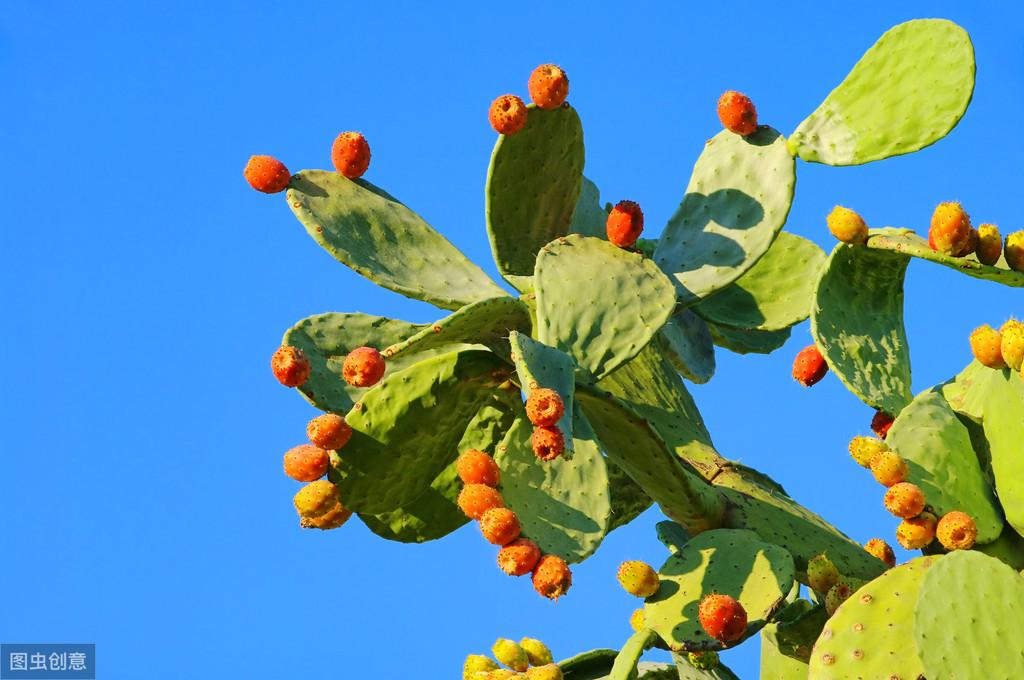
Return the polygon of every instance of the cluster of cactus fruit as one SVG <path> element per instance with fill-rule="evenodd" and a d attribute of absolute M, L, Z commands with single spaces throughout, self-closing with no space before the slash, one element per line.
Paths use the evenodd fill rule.
<path fill-rule="evenodd" d="M 670 554 L 659 570 L 640 562 L 623 562 L 618 580 L 645 604 L 629 618 L 634 633 L 619 650 L 595 649 L 555 664 L 544 646 L 500 640 L 493 651 L 499 662 L 471 654 L 464 678 L 733 678 L 716 653 L 761 634 L 763 678 L 865 678 L 1024 677 L 1024 641 L 1004 634 L 1024 602 L 1024 385 L 1024 324 L 978 328 L 969 339 L 975 360 L 952 379 L 914 396 L 903 313 L 903 281 L 912 257 L 999 284 L 1024 288 L 1024 231 L 1002 238 L 994 225 L 973 226 L 959 203 L 939 204 L 925 239 L 904 228 L 870 229 L 858 213 L 837 205 L 824 222 L 839 242 L 830 254 L 784 229 L 793 197 L 797 159 L 829 165 L 857 165 L 919 150 L 946 136 L 966 111 L 974 88 L 974 53 L 968 34 L 949 21 L 928 19 L 903 23 L 886 32 L 789 138 L 759 121 L 750 98 L 729 90 L 717 101 L 722 130 L 704 144 L 679 208 L 657 238 L 643 238 L 643 212 L 634 201 L 601 204 L 597 186 L 584 176 L 583 129 L 563 69 L 547 63 L 529 76 L 530 105 L 511 93 L 494 99 L 487 117 L 498 134 L 486 182 L 486 225 L 497 269 L 518 295 L 510 295 L 397 198 L 366 180 L 370 148 L 360 133 L 340 134 L 331 151 L 333 171 L 290 172 L 268 155 L 250 158 L 244 176 L 259 192 L 281 192 L 309 235 L 332 256 L 383 287 L 451 312 L 434 323 L 421 324 L 358 313 L 318 313 L 290 327 L 271 362 L 275 377 L 325 413 L 309 422 L 306 443 L 285 454 L 285 472 L 306 485 L 294 496 L 302 527 L 336 529 L 353 514 L 384 539 L 415 543 L 441 538 L 474 518 L 506 574 L 531 577 L 538 593 L 556 600 L 572 585 L 570 566 L 591 556 L 606 535 L 656 503 L 667 517 L 656 530 Z M 777 351 L 809 316 L 813 343 L 794 360 L 793 377 L 809 387 L 831 373 L 874 412 L 872 437 L 854 437 L 849 453 L 887 487 L 884 504 L 900 520 L 896 540 L 925 554 L 898 566 L 892 548 L 878 537 L 860 545 L 791 498 L 777 481 L 720 455 L 685 384 L 711 380 L 716 347 L 743 354 Z M 651 646 L 671 651 L 672 664 L 640 662 Z"/>

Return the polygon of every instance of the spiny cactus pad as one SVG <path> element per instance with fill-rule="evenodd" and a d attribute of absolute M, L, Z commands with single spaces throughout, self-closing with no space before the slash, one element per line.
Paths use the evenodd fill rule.
<path fill-rule="evenodd" d="M 564 405 L 564 413 L 556 424 L 565 437 L 565 454 L 570 457 L 575 448 L 573 440 L 573 408 L 575 387 L 574 362 L 567 354 L 532 339 L 527 335 L 513 331 L 508 337 L 522 391 L 528 397 L 536 388 L 545 388 L 557 391 Z"/>
<path fill-rule="evenodd" d="M 973 47 L 966 31 L 951 22 L 938 19 L 922 19 L 900 24 L 889 30 L 864 54 L 844 80 L 794 132 L 789 143 L 790 150 L 804 160 L 840 166 L 860 164 L 918 150 L 944 137 L 962 117 L 972 97 L 975 71 Z"/>
<path fill-rule="evenodd" d="M 762 630 L 762 639 L 781 654 L 806 664 L 810 658 L 813 646 L 829 617 L 823 604 L 816 605 L 804 599 L 797 599 L 779 612 L 774 621 Z"/>
<path fill-rule="evenodd" d="M 540 248 L 554 239 L 568 234 L 581 188 L 584 159 L 583 131 L 578 113 L 570 106 L 545 111 L 530 104 L 526 126 L 513 136 L 499 136 L 492 153 L 486 184 L 486 206 L 487 228 L 495 261 L 503 276 L 519 290 L 528 290 L 534 270 L 535 256 Z"/>
<path fill-rule="evenodd" d="M 665 520 L 657 523 L 656 530 L 658 540 L 664 544 L 672 554 L 679 552 L 692 537 L 682 526 L 677 523 L 670 520 Z"/>
<path fill-rule="evenodd" d="M 782 347 L 791 336 L 791 328 L 771 331 L 750 330 L 733 328 L 712 323 L 707 324 L 714 344 L 738 354 L 768 354 Z"/>
<path fill-rule="evenodd" d="M 889 229 L 873 232 L 869 237 L 867 246 L 873 249 L 890 251 L 932 262 L 957 270 L 971 277 L 995 282 L 1014 287 L 1024 287 L 1024 272 L 1015 271 L 1006 267 L 1004 260 L 994 265 L 987 265 L 979 263 L 973 256 L 957 257 L 943 254 L 931 248 L 925 239 L 907 230 Z"/>
<path fill-rule="evenodd" d="M 976 545 L 975 550 L 1000 560 L 1007 564 L 1012 568 L 1018 571 L 1024 569 L 1024 538 L 1013 529 L 1011 525 L 1007 524 L 999 538 L 992 542 L 982 545 Z"/>
<path fill-rule="evenodd" d="M 737 599 L 746 611 L 749 621 L 745 637 L 756 632 L 783 603 L 793 584 L 794 568 L 792 557 L 779 546 L 763 542 L 751 531 L 719 529 L 702 533 L 691 540 L 677 553 L 670 556 L 659 571 L 661 585 L 657 593 L 647 599 L 644 609 L 645 624 L 657 632 L 673 651 L 711 649 L 721 649 L 724 645 L 708 636 L 698 620 L 698 607 L 702 598 L 711 593 L 728 595 Z"/>
<path fill-rule="evenodd" d="M 641 656 L 657 637 L 656 633 L 652 630 L 644 628 L 636 632 L 628 639 L 619 652 L 608 676 L 608 680 L 634 680 L 637 676 L 637 665 Z"/>
<path fill-rule="evenodd" d="M 761 632 L 760 680 L 804 680 L 808 673 L 808 664 L 800 660 L 784 654 L 780 651 L 775 641 L 769 637 L 768 632 L 774 624 L 769 624 Z"/>
<path fill-rule="evenodd" d="M 611 649 L 594 649 L 563 660 L 558 663 L 563 673 L 563 680 L 600 680 L 607 677 L 618 654 L 617 650 Z"/>
<path fill-rule="evenodd" d="M 504 296 L 471 303 L 434 323 L 422 328 L 415 334 L 400 342 L 381 348 L 381 352 L 387 360 L 390 369 L 396 361 L 409 355 L 464 344 L 479 344 L 508 357 L 508 336 L 510 331 L 518 329 L 528 331 L 531 327 L 529 308 L 519 300 L 508 296 Z"/>
<path fill-rule="evenodd" d="M 687 379 L 696 384 L 706 383 L 714 374 L 716 367 L 713 341 L 707 323 L 691 310 L 684 310 L 669 319 L 659 332 L 659 338 L 666 355 L 678 371 Z"/>
<path fill-rule="evenodd" d="M 776 131 L 767 126 L 743 138 L 724 130 L 707 142 L 695 166 L 683 200 L 665 228 L 654 254 L 654 260 L 674 281 L 681 304 L 692 304 L 732 283 L 754 265 L 769 248 L 785 222 L 792 202 L 795 180 L 795 163 L 785 147 L 785 139 Z"/>
<path fill-rule="evenodd" d="M 1021 453 L 1024 440 L 1024 380 L 1021 375 L 1008 369 L 988 369 L 996 374 L 993 379 L 985 401 L 983 420 L 984 433 L 988 443 L 996 489 L 1007 520 L 1018 532 L 1024 533 L 1024 457 Z"/>
<path fill-rule="evenodd" d="M 645 490 L 618 466 L 606 458 L 605 459 L 609 481 L 609 493 L 611 508 L 608 528 L 608 532 L 627 524 L 649 508 L 653 502 Z"/>
<path fill-rule="evenodd" d="M 414 212 L 384 191 L 364 180 L 350 180 L 335 172 L 305 170 L 293 176 L 286 195 L 289 206 L 310 235 L 335 258 L 377 284 L 411 298 L 425 301 L 446 309 L 457 309 L 471 302 L 505 295 L 504 291 L 481 270 Z"/>
<path fill-rule="evenodd" d="M 573 233 L 600 238 L 606 238 L 606 223 L 608 212 L 600 203 L 600 193 L 596 184 L 584 176 L 582 182 L 582 186 L 569 229 L 569 233 Z"/>

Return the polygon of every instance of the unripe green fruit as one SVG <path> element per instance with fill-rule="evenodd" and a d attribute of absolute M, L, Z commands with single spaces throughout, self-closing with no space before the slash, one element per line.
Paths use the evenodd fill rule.
<path fill-rule="evenodd" d="M 822 554 L 814 557 L 808 561 L 807 570 L 808 582 L 812 589 L 823 594 L 828 593 L 831 588 L 835 585 L 839 578 L 839 573 L 837 568 L 826 555 Z"/>
<path fill-rule="evenodd" d="M 838 609 L 840 605 L 848 599 L 852 593 L 851 586 L 843 582 L 837 582 L 828 592 L 825 599 L 825 605 L 828 615 L 831 616 Z"/>

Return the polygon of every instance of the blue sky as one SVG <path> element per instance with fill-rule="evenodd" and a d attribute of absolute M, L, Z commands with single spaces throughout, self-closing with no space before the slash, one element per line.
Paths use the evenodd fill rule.
<path fill-rule="evenodd" d="M 386 11 L 363 3 L 8 3 L 0 20 L 2 179 L 6 192 L 0 225 L 4 377 L 0 385 L 0 640 L 7 642 L 96 642 L 101 678 L 257 678 L 456 677 L 464 654 L 486 651 L 496 637 L 539 636 L 560 656 L 624 642 L 634 601 L 614 585 L 615 566 L 625 558 L 662 562 L 653 511 L 609 537 L 595 557 L 576 568 L 572 594 L 553 605 L 493 567 L 494 552 L 470 525 L 440 542 L 411 547 L 380 541 L 355 521 L 335 533 L 300 532 L 290 502 L 297 485 L 281 473 L 280 453 L 301 441 L 312 407 L 273 381 L 267 362 L 283 331 L 298 318 L 324 311 L 362 311 L 423 322 L 442 314 L 376 287 L 334 261 L 308 238 L 280 198 L 255 194 L 240 176 L 249 154 L 269 152 L 293 169 L 329 167 L 330 142 L 343 129 L 363 130 L 375 152 L 368 178 L 398 196 L 494 274 L 483 224 L 483 186 L 494 135 L 485 121 L 489 100 L 508 91 L 524 94 L 529 70 L 543 61 L 564 65 L 586 130 L 587 170 L 608 201 L 628 197 L 642 204 L 652 237 L 677 206 L 701 144 L 717 130 L 714 101 L 724 89 L 741 89 L 756 101 L 762 121 L 790 133 L 885 29 L 908 18 L 938 16 L 954 19 L 972 33 L 979 67 L 974 103 L 951 136 L 921 153 L 852 169 L 801 164 L 789 229 L 831 248 L 823 217 L 835 202 L 857 208 L 871 224 L 923 228 L 935 203 L 959 198 L 976 220 L 1022 229 L 1020 201 L 1024 56 L 1020 8 L 967 2 L 824 4 L 673 3 L 517 5 L 394 3 Z M 871 413 L 832 377 L 806 391 L 789 379 L 789 362 L 810 337 L 804 323 L 787 346 L 771 357 L 740 357 L 721 351 L 715 380 L 693 390 L 721 452 L 772 473 L 795 496 L 861 541 L 876 535 L 891 541 L 895 523 L 882 509 L 879 487 L 845 455 L 847 439 L 866 430 Z M 968 360 L 967 334 L 977 325 L 1024 314 L 1020 293 L 925 263 L 910 265 L 906 313 L 918 391 L 957 372 Z M 726 657 L 743 679 L 756 677 L 756 639 Z"/>

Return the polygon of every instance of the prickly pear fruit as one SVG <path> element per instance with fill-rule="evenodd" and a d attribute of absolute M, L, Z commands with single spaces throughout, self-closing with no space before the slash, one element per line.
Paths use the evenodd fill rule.
<path fill-rule="evenodd" d="M 890 567 L 895 566 L 896 560 L 893 549 L 884 540 L 877 538 L 872 538 L 864 544 L 864 548 L 867 552 L 885 563 Z"/>
<path fill-rule="evenodd" d="M 883 411 L 878 410 L 873 417 L 871 423 L 871 429 L 877 436 L 884 440 L 891 426 L 895 419 L 895 417 Z"/>
<path fill-rule="evenodd" d="M 884 506 L 890 513 L 899 518 L 905 519 L 917 516 L 923 511 L 925 504 L 925 497 L 923 492 L 917 485 L 907 482 L 902 482 L 889 487 L 884 496 Z"/>
<path fill-rule="evenodd" d="M 852 244 L 862 244 L 866 242 L 868 235 L 868 228 L 862 217 L 853 210 L 836 205 L 826 218 L 826 224 L 832 235 L 840 241 Z"/>
<path fill-rule="evenodd" d="M 978 228 L 978 243 L 975 251 L 977 259 L 982 263 L 988 265 L 994 265 L 999 259 L 1002 253 L 1002 239 L 999 231 L 996 225 L 990 224 L 981 224 Z"/>
<path fill-rule="evenodd" d="M 561 68 L 553 64 L 546 64 L 536 67 L 532 72 L 528 82 L 528 91 L 532 101 L 540 108 L 548 110 L 555 109 L 562 105 L 568 95 L 569 85 L 569 79 Z"/>
<path fill-rule="evenodd" d="M 383 377 L 385 370 L 385 363 L 384 359 L 377 349 L 370 347 L 358 347 L 350 352 L 343 361 L 342 371 L 344 379 L 351 385 L 358 387 L 368 387 L 374 385 Z"/>
<path fill-rule="evenodd" d="M 967 550 L 973 547 L 977 536 L 977 527 L 970 515 L 960 511 L 951 511 L 940 518 L 936 527 L 936 535 L 942 545 L 948 550 Z"/>
<path fill-rule="evenodd" d="M 897 528 L 896 533 L 897 539 L 901 546 L 908 550 L 918 550 L 928 545 L 935 537 L 937 522 L 935 515 L 929 512 L 923 512 L 916 517 L 903 520 Z"/>
<path fill-rule="evenodd" d="M 849 598 L 852 593 L 852 587 L 844 582 L 837 582 L 828 592 L 825 599 L 826 611 L 830 617 L 838 608 L 841 604 Z"/>
<path fill-rule="evenodd" d="M 713 670 L 717 668 L 720 662 L 718 653 L 713 650 L 705 650 L 707 651 L 688 652 L 687 659 L 691 665 L 699 670 Z"/>
<path fill-rule="evenodd" d="M 621 248 L 630 248 L 635 244 L 643 230 L 644 222 L 643 212 L 637 203 L 629 200 L 623 200 L 616 204 L 609 214 L 606 220 L 606 232 L 608 240 L 613 244 Z"/>
<path fill-rule="evenodd" d="M 976 252 L 980 239 L 978 230 L 972 227 L 970 230 L 968 238 L 961 250 L 957 251 L 954 255 L 956 257 L 965 257 Z"/>
<path fill-rule="evenodd" d="M 526 414 L 531 423 L 535 426 L 543 426 L 547 427 L 554 426 L 564 414 L 564 402 L 557 391 L 547 388 L 537 388 L 532 391 L 526 402 Z"/>
<path fill-rule="evenodd" d="M 620 566 L 617 573 L 617 579 L 625 591 L 633 596 L 646 598 L 651 596 L 659 589 L 660 581 L 658 574 L 651 566 L 641 561 L 624 561 Z"/>
<path fill-rule="evenodd" d="M 897 454 L 890 450 L 879 452 L 871 462 L 870 468 L 872 473 L 877 481 L 886 487 L 890 487 L 905 481 L 908 473 L 908 467 L 905 461 Z"/>
<path fill-rule="evenodd" d="M 457 500 L 457 504 L 464 514 L 473 519 L 479 520 L 489 509 L 504 507 L 504 502 L 500 493 L 493 488 L 482 484 L 466 484 L 460 492 Z"/>
<path fill-rule="evenodd" d="M 748 136 L 757 130 L 757 113 L 754 105 L 750 98 L 743 94 L 735 91 L 726 91 L 720 96 L 717 106 L 718 117 L 725 128 L 734 133 L 743 136 Z"/>
<path fill-rule="evenodd" d="M 538 667 L 553 663 L 553 657 L 550 649 L 539 640 L 524 637 L 520 641 L 520 646 L 526 651 L 528 659 L 530 665 Z"/>
<path fill-rule="evenodd" d="M 335 507 L 340 501 L 339 489 L 328 480 L 318 480 L 305 485 L 296 494 L 294 498 L 294 505 L 301 518 L 314 518 L 322 515 Z"/>
<path fill-rule="evenodd" d="M 701 599 L 698 609 L 699 621 L 709 636 L 721 642 L 726 643 L 732 642 L 743 636 L 747 626 L 747 614 L 741 604 L 731 596 L 722 594 L 708 594 Z"/>
<path fill-rule="evenodd" d="M 525 650 L 517 643 L 512 640 L 508 639 L 499 638 L 492 647 L 492 653 L 498 662 L 518 672 L 525 672 L 529 665 L 528 657 Z"/>
<path fill-rule="evenodd" d="M 474 449 L 468 449 L 461 454 L 456 463 L 457 474 L 464 484 L 481 484 L 495 488 L 500 482 L 500 470 L 491 456 L 484 452 Z"/>
<path fill-rule="evenodd" d="M 488 672 L 499 668 L 498 664 L 488 657 L 481 655 L 471 655 L 467 655 L 463 668 L 463 680 L 469 680 L 473 678 L 473 674 L 479 672 Z"/>
<path fill-rule="evenodd" d="M 352 515 L 352 511 L 345 508 L 338 502 L 326 512 L 316 517 L 302 517 L 299 524 L 304 528 L 314 528 L 324 530 L 328 530 L 337 528 L 343 525 Z"/>
<path fill-rule="evenodd" d="M 568 565 L 561 557 L 549 554 L 541 557 L 533 571 L 532 581 L 536 592 L 549 599 L 556 600 L 563 595 L 571 588 L 572 578 Z"/>
<path fill-rule="evenodd" d="M 544 461 L 551 461 L 563 454 L 565 445 L 564 441 L 564 437 L 560 429 L 554 426 L 546 427 L 535 427 L 531 440 L 533 450 L 537 458 Z"/>
<path fill-rule="evenodd" d="M 326 474 L 329 463 L 329 454 L 324 449 L 311 445 L 305 444 L 294 447 L 285 453 L 283 464 L 285 473 L 294 480 L 302 482 L 312 482 L 321 478 Z"/>
<path fill-rule="evenodd" d="M 243 175 L 252 188 L 258 191 L 269 194 L 281 192 L 286 188 L 291 178 L 291 174 L 282 162 L 270 156 L 264 155 L 255 155 L 250 157 L 243 171 Z"/>
<path fill-rule="evenodd" d="M 806 571 L 808 579 L 808 583 L 813 590 L 823 594 L 828 593 L 831 588 L 835 585 L 839 578 L 839 573 L 837 568 L 825 554 L 820 554 L 808 560 Z"/>
<path fill-rule="evenodd" d="M 1006 238 L 1004 250 L 1004 256 L 1008 265 L 1012 270 L 1019 271 L 1024 271 L 1024 230 L 1020 230 L 1009 234 Z"/>
<path fill-rule="evenodd" d="M 307 426 L 307 436 L 313 444 L 322 449 L 331 450 L 338 450 L 344 447 L 350 439 L 352 434 L 351 428 L 342 416 L 335 414 L 324 414 L 310 420 Z"/>
<path fill-rule="evenodd" d="M 934 250 L 951 256 L 965 247 L 970 237 L 971 226 L 969 217 L 958 202 L 943 202 L 936 207 L 932 215 L 928 243 Z"/>
<path fill-rule="evenodd" d="M 485 539 L 492 544 L 503 546 L 515 540 L 519 537 L 521 529 L 520 523 L 514 511 L 507 508 L 490 508 L 480 518 L 480 529 Z"/>
<path fill-rule="evenodd" d="M 511 680 L 522 677 L 520 674 L 512 670 L 499 668 L 488 673 L 487 680 Z"/>
<path fill-rule="evenodd" d="M 301 349 L 286 345 L 278 348 L 272 356 L 271 363 L 272 371 L 276 379 L 283 385 L 290 387 L 299 387 L 308 379 L 311 369 L 310 363 Z"/>
<path fill-rule="evenodd" d="M 1007 367 L 1001 352 L 1001 333 L 988 325 L 984 325 L 975 329 L 971 334 L 969 340 L 970 346 L 975 359 L 987 367 L 999 369 Z"/>
<path fill-rule="evenodd" d="M 637 608 L 631 615 L 629 621 L 631 627 L 634 632 L 638 632 L 645 627 L 645 617 L 643 608 Z"/>
<path fill-rule="evenodd" d="M 800 351 L 796 356 L 793 363 L 792 372 L 793 378 L 803 386 L 809 387 L 820 381 L 828 371 L 828 365 L 816 345 L 809 345 Z"/>
<path fill-rule="evenodd" d="M 337 172 L 350 179 L 361 177 L 366 171 L 370 163 L 371 155 L 369 146 L 363 135 L 357 132 L 342 132 L 335 140 L 332 146 L 331 156 L 333 164 Z"/>
<path fill-rule="evenodd" d="M 1010 368 L 1016 371 L 1021 370 L 1024 363 L 1024 323 L 1011 318 L 1004 323 L 1000 330 L 1001 341 L 1000 346 L 1000 351 L 1003 359 Z"/>
<path fill-rule="evenodd" d="M 501 134 L 508 136 L 515 134 L 525 126 L 528 116 L 528 110 L 526 104 L 517 95 L 507 94 L 498 97 L 491 103 L 488 116 L 490 123 L 494 130 Z"/>
<path fill-rule="evenodd" d="M 533 667 L 527 670 L 525 676 L 525 680 L 563 680 L 563 674 L 560 667 L 557 664 L 549 663 Z"/>
<path fill-rule="evenodd" d="M 521 576 L 531 572 L 541 557 L 540 549 L 533 541 L 523 538 L 519 538 L 503 546 L 497 556 L 498 567 L 505 573 L 512 576 Z"/>
<path fill-rule="evenodd" d="M 874 437 L 864 436 L 856 436 L 850 442 L 848 447 L 850 454 L 857 463 L 863 467 L 870 468 L 871 462 L 878 453 L 889 450 L 888 445 L 882 440 Z"/>

